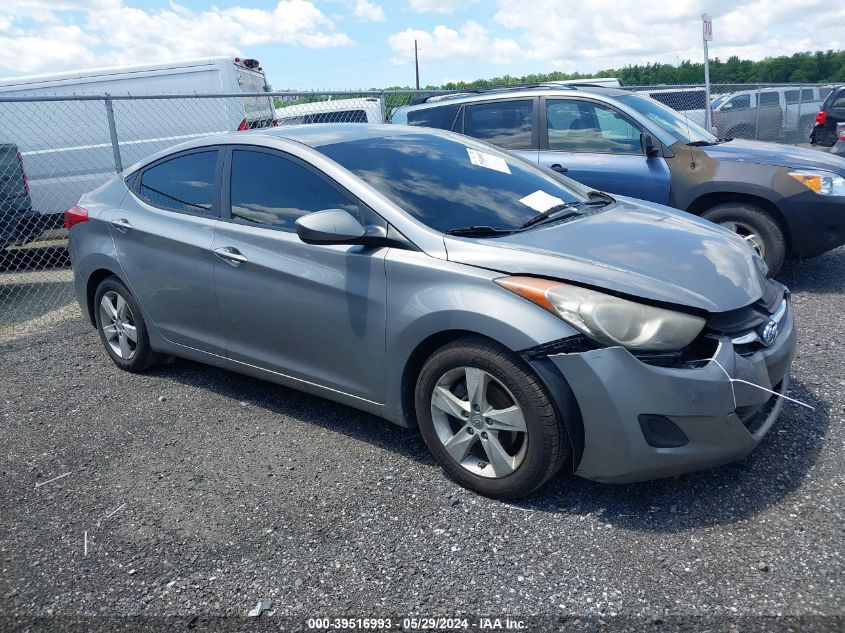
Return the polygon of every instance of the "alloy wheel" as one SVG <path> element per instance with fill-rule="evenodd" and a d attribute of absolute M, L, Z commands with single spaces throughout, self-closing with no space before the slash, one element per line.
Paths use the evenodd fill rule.
<path fill-rule="evenodd" d="M 719 223 L 722 227 L 735 233 L 747 242 L 757 253 L 760 257 L 765 259 L 766 250 L 764 241 L 762 237 L 756 229 L 750 225 L 744 222 L 732 220 L 726 220 Z"/>
<path fill-rule="evenodd" d="M 137 331 L 131 310 L 124 297 L 116 291 L 110 290 L 103 295 L 99 305 L 101 326 L 106 342 L 115 354 L 124 360 L 132 360 L 137 350 Z"/>
<path fill-rule="evenodd" d="M 448 371 L 437 381 L 431 397 L 431 413 L 437 437 L 451 458 L 463 468 L 476 475 L 488 478 L 501 478 L 512 474 L 523 462 L 528 448 L 528 433 L 524 413 L 511 392 L 497 379 L 486 371 L 473 367 L 459 367 Z"/>

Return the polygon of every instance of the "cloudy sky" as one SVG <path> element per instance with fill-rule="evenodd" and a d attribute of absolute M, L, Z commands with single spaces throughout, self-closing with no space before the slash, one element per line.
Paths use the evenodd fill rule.
<path fill-rule="evenodd" d="M 639 62 L 677 63 L 680 59 L 701 59 L 700 14 L 705 10 L 713 16 L 715 36 L 710 57 L 736 55 L 752 59 L 807 50 L 841 49 L 845 43 L 845 3 L 828 0 L 653 0 L 625 2 L 614 0 L 222 0 L 212 3 L 189 0 L 3 0 L 0 4 L 0 76 L 48 73 L 74 69 L 219 55 L 240 55 L 259 59 L 275 89 L 366 88 L 414 83 L 413 40 L 419 40 L 422 84 L 556 70 L 587 72 Z"/>

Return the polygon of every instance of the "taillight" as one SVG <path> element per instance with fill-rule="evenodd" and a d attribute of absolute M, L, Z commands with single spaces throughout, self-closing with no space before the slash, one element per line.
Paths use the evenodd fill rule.
<path fill-rule="evenodd" d="M 75 225 L 89 220 L 89 214 L 87 210 L 78 206 L 73 206 L 64 212 L 64 228 L 69 230 Z"/>
<path fill-rule="evenodd" d="M 827 116 L 827 112 L 823 110 L 820 110 L 817 114 L 816 121 L 816 125 L 824 125 L 826 122 Z"/>
<path fill-rule="evenodd" d="M 716 118 L 715 111 L 711 111 L 710 120 L 711 118 L 711 125 L 712 127 L 716 127 Z"/>
<path fill-rule="evenodd" d="M 28 180 L 28 178 L 24 169 L 23 163 L 23 159 L 22 155 L 19 150 L 17 153 L 17 158 L 19 162 L 20 171 L 22 176 L 25 190 L 26 194 L 30 196 L 30 190 Z"/>
<path fill-rule="evenodd" d="M 279 124 L 279 123 L 278 119 L 273 119 L 271 124 L 273 127 L 277 127 Z"/>
<path fill-rule="evenodd" d="M 237 131 L 245 131 L 249 129 L 249 127 L 246 119 L 243 119 L 240 123 L 237 128 Z"/>
<path fill-rule="evenodd" d="M 845 126 L 839 126 L 839 139 L 843 141 L 845 141 Z"/>

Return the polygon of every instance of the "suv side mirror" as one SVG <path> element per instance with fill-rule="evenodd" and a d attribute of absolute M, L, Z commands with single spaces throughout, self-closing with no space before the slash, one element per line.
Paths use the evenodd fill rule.
<path fill-rule="evenodd" d="M 645 133 L 641 133 L 640 138 L 642 150 L 647 157 L 655 157 L 660 155 L 660 149 L 654 145 L 653 137 L 649 134 Z"/>
<path fill-rule="evenodd" d="M 306 214 L 298 218 L 295 223 L 298 237 L 305 243 L 322 245 L 335 244 L 361 244 L 367 232 L 357 219 L 345 210 L 337 209 L 330 209 Z"/>

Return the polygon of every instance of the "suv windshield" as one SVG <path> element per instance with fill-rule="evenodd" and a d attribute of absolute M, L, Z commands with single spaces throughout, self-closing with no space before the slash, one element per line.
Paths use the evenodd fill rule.
<path fill-rule="evenodd" d="M 487 227 L 509 231 L 516 230 L 538 214 L 565 203 L 583 202 L 582 198 L 555 176 L 529 164 L 516 157 L 486 146 L 434 134 L 398 134 L 391 136 L 359 139 L 317 147 L 319 151 L 351 171 L 422 223 L 443 233 L 470 227 Z"/>
<path fill-rule="evenodd" d="M 678 140 L 684 143 L 715 143 L 718 138 L 679 113 L 650 98 L 634 94 L 619 97 L 620 101 L 642 114 Z"/>

